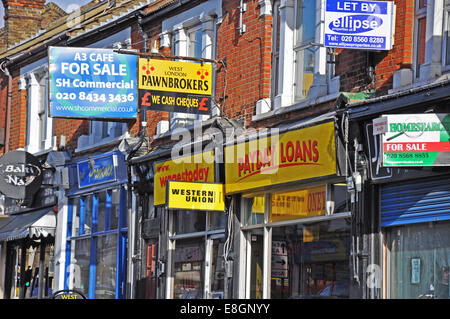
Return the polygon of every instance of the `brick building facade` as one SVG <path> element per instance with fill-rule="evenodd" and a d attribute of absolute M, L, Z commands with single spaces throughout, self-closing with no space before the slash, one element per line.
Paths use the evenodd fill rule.
<path fill-rule="evenodd" d="M 176 142 L 171 134 L 177 128 L 183 127 L 191 131 L 202 120 L 203 129 L 228 125 L 239 129 L 246 135 L 264 128 L 286 128 L 324 117 L 336 121 L 336 139 L 347 139 L 348 153 L 356 154 L 351 138 L 355 137 L 361 144 L 365 144 L 364 129 L 352 124 L 350 138 L 342 129 L 346 114 L 365 106 L 376 116 L 384 101 L 406 96 L 414 100 L 413 91 L 432 85 L 447 85 L 449 78 L 449 2 L 442 0 L 433 2 L 396 0 L 394 47 L 389 51 L 332 49 L 323 47 L 324 1 L 268 0 L 153 1 L 117 1 L 112 8 L 106 1 L 93 1 L 79 10 L 80 17 L 72 17 L 53 4 L 42 1 L 19 0 L 5 1 L 5 25 L 0 34 L 0 154 L 17 149 L 24 149 L 38 155 L 43 161 L 51 152 L 68 151 L 73 158 L 65 166 L 72 170 L 79 161 L 117 151 L 121 141 L 145 136 L 148 140 L 140 150 L 146 154 L 131 165 L 135 170 L 140 164 L 152 167 L 155 162 L 165 160 Z M 40 63 L 44 74 L 48 46 L 82 46 L 94 45 L 123 31 L 127 48 L 143 53 L 197 57 L 221 61 L 214 65 L 214 112 L 210 117 L 139 110 L 137 119 L 126 123 L 104 123 L 82 119 L 49 119 L 51 126 L 37 141 L 30 130 L 36 117 L 31 111 L 33 89 L 44 83 L 34 66 Z M 166 248 L 178 239 L 163 231 L 159 242 L 144 238 L 140 220 L 163 216 L 169 220 L 169 214 L 161 208 L 152 206 L 152 177 L 137 176 L 137 180 L 147 188 L 143 191 L 133 189 L 134 210 L 128 231 L 132 232 L 127 261 L 127 297 L 173 297 L 173 279 L 147 272 L 149 255 L 156 244 L 160 246 L 159 262 L 168 262 L 169 255 L 162 252 Z M 352 281 L 350 297 L 368 297 L 374 291 Z M 67 214 L 68 208 L 82 190 L 65 190 L 63 214 Z M 279 285 L 266 280 L 261 296 L 270 297 L 270 291 L 278 291 Z M 229 287 L 228 297 L 249 297 L 244 288 Z M 57 283 L 60 288 L 67 284 L 68 276 L 61 268 Z M 362 225 L 355 222 L 351 231 L 352 236 L 363 236 Z M 351 263 L 363 274 L 367 265 L 353 259 Z M 339 175 L 336 180 L 345 184 L 347 176 Z M 210 298 L 207 288 L 201 297 Z M 140 254 L 141 259 L 132 260 L 135 254 Z M 204 245 L 216 245 L 213 239 Z M 116 298 L 126 295 L 116 291 Z M 235 200 L 240 200 L 240 196 L 230 195 Z M 369 232 L 381 232 L 376 227 Z M 368 177 L 364 183 L 372 185 Z M 206 227 L 205 236 L 211 236 Z"/>

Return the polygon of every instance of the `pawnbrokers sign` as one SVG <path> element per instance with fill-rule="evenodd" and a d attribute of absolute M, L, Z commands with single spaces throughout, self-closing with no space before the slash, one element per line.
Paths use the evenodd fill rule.
<path fill-rule="evenodd" d="M 186 182 L 168 181 L 167 194 L 167 205 L 168 209 L 182 209 L 191 210 L 214 211 L 225 211 L 224 194 L 224 184 L 204 183 L 194 183 Z"/>
<path fill-rule="evenodd" d="M 134 119 L 137 115 L 137 74 L 136 70 L 137 60 L 136 55 L 117 54 L 110 49 L 77 48 L 69 47 L 49 47 L 50 93 L 50 117 L 122 119 Z"/>
<path fill-rule="evenodd" d="M 172 112 L 199 114 L 211 114 L 212 64 L 204 64 L 189 62 L 182 62 L 141 58 L 139 61 L 139 106 L 144 109 Z"/>
<path fill-rule="evenodd" d="M 395 20 L 395 9 L 394 2 L 382 1 L 360 1 L 338 0 L 327 0 L 325 14 L 325 46 L 329 47 L 371 50 L 388 50 L 392 49 L 393 41 L 393 35 Z"/>
<path fill-rule="evenodd" d="M 450 166 L 450 114 L 401 114 L 399 115 L 386 115 L 388 131 L 383 134 L 383 166 Z"/>

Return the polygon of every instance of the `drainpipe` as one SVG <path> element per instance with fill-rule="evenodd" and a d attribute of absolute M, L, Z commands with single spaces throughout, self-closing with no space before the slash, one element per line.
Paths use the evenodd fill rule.
<path fill-rule="evenodd" d="M 7 103 L 5 121 L 5 138 L 4 153 L 5 153 L 9 152 L 10 144 L 10 135 L 11 115 L 10 117 L 11 111 L 12 89 L 12 77 L 7 67 L 5 67 L 5 61 L 3 61 L 3 62 L 0 66 L 0 68 L 8 78 Z"/>

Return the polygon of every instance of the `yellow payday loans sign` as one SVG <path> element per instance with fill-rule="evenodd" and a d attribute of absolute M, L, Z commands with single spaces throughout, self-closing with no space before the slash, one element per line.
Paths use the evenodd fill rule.
<path fill-rule="evenodd" d="M 204 183 L 214 183 L 215 176 L 214 169 L 214 151 L 210 151 L 192 155 L 184 156 L 176 159 L 159 162 L 154 164 L 154 170 L 155 174 L 154 179 L 154 205 L 162 205 L 166 203 L 166 188 L 168 180 L 169 181 L 199 182 Z"/>
<path fill-rule="evenodd" d="M 174 181 L 169 181 L 167 188 L 167 205 L 168 209 L 183 209 L 190 210 L 213 211 L 225 211 L 224 192 L 224 184 L 180 182 Z"/>
<path fill-rule="evenodd" d="M 323 124 L 266 137 L 251 141 L 225 147 L 225 177 L 226 183 L 225 188 L 226 194 L 236 193 L 268 186 L 323 176 L 336 175 L 336 152 L 334 122 L 328 122 Z"/>
<path fill-rule="evenodd" d="M 185 62 L 161 60 L 139 58 L 139 89 L 158 91 L 196 94 L 203 95 L 211 95 L 212 81 L 212 65 L 204 63 Z"/>

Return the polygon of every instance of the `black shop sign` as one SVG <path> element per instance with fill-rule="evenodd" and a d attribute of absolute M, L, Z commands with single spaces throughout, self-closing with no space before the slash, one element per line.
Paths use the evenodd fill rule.
<path fill-rule="evenodd" d="M 0 157 L 0 192 L 10 198 L 20 200 L 31 199 L 41 186 L 43 178 L 43 169 L 38 159 L 28 152 L 20 151 L 11 151 Z"/>

